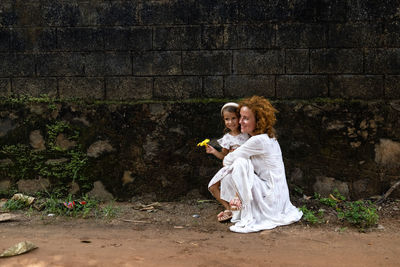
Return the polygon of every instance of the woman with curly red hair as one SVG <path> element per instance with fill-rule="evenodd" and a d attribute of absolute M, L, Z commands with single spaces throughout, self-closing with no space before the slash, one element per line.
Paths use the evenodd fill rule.
<path fill-rule="evenodd" d="M 301 220 L 302 212 L 291 204 L 289 196 L 281 150 L 277 140 L 274 127 L 276 120 L 275 114 L 277 111 L 266 98 L 254 96 L 239 102 L 241 131 L 251 136 L 246 142 L 234 151 L 228 154 L 223 160 L 224 166 L 213 178 L 209 183 L 209 187 L 220 181 L 221 186 L 220 198 L 230 202 L 231 209 L 236 211 L 231 221 L 235 224 L 230 227 L 231 231 L 243 233 L 254 232 L 292 223 Z"/>

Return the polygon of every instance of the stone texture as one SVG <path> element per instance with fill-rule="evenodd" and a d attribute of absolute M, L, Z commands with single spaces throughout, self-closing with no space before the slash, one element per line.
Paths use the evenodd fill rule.
<path fill-rule="evenodd" d="M 400 21 L 391 21 L 384 25 L 384 43 L 386 47 L 399 47 L 400 45 Z"/>
<path fill-rule="evenodd" d="M 151 99 L 153 95 L 152 94 L 152 79 L 145 77 L 114 77 L 110 78 L 106 78 L 106 99 L 113 100 L 128 100 Z"/>
<path fill-rule="evenodd" d="M 385 93 L 385 98 L 392 99 L 400 99 L 400 75 L 388 75 L 386 76 L 385 77 L 385 83 L 384 87 L 385 90 L 384 95 Z"/>
<path fill-rule="evenodd" d="M 45 145 L 45 141 L 40 131 L 41 130 L 35 130 L 31 132 L 29 137 L 30 143 L 30 144 L 34 150 L 38 150 L 39 151 L 44 150 L 46 149 Z"/>
<path fill-rule="evenodd" d="M 375 162 L 385 167 L 400 167 L 400 143 L 389 139 L 380 139 L 380 143 L 375 145 Z"/>
<path fill-rule="evenodd" d="M 10 35 L 11 33 L 10 42 L 10 49 L 16 51 L 53 51 L 57 49 L 57 36 L 56 29 L 48 28 L 17 28 L 11 30 Z"/>
<path fill-rule="evenodd" d="M 105 50 L 124 50 L 133 51 L 150 50 L 152 47 L 152 28 L 136 27 L 132 28 L 120 27 L 115 27 L 111 28 L 105 28 L 104 30 Z"/>
<path fill-rule="evenodd" d="M 15 123 L 13 123 L 13 121 L 8 118 L 4 118 L 6 119 L 0 119 L 0 137 L 6 136 L 5 135 L 16 127 Z"/>
<path fill-rule="evenodd" d="M 87 155 L 90 157 L 98 158 L 100 156 L 105 153 L 113 152 L 115 150 L 109 142 L 108 140 L 99 140 L 90 145 L 88 149 L 87 150 Z"/>
<path fill-rule="evenodd" d="M 130 171 L 124 171 L 124 173 L 121 179 L 122 183 L 123 186 L 130 183 L 133 183 L 135 179 L 131 176 L 132 172 Z"/>
<path fill-rule="evenodd" d="M 328 80 L 326 76 L 318 75 L 308 75 L 310 76 L 302 75 L 284 75 L 282 76 L 278 76 L 276 82 L 276 94 L 278 98 L 284 98 L 282 99 L 291 98 L 298 98 L 305 99 L 319 97 L 324 97 L 328 96 Z"/>
<path fill-rule="evenodd" d="M 329 197 L 329 194 L 333 193 L 334 190 L 337 189 L 341 195 L 345 196 L 347 199 L 349 196 L 349 187 L 347 183 L 334 179 L 336 178 L 322 176 L 318 176 L 317 178 L 316 176 L 316 181 L 313 186 L 314 191 L 318 193 L 322 196 L 325 197 Z"/>
<path fill-rule="evenodd" d="M 57 45 L 60 50 L 65 51 L 91 51 L 102 50 L 104 49 L 103 36 L 103 31 L 98 28 L 82 28 L 74 27 L 72 28 L 61 28 L 57 29 Z"/>
<path fill-rule="evenodd" d="M 384 42 L 384 36 L 382 30 L 382 25 L 378 23 L 349 23 L 347 24 L 333 24 L 329 26 L 329 47 L 349 48 L 353 48 L 374 47 L 381 47 Z"/>
<path fill-rule="evenodd" d="M 156 27 L 154 31 L 153 44 L 153 48 L 157 50 L 190 50 L 199 49 L 201 44 L 201 28 L 198 26 L 175 26 L 173 27 Z"/>
<path fill-rule="evenodd" d="M 10 54 L 2 53 L 0 56 L 0 77 L 4 77 L 21 76 L 23 77 L 28 76 L 33 76 L 35 72 L 35 64 L 34 55 L 30 54 L 20 54 L 16 53 Z"/>
<path fill-rule="evenodd" d="M 315 50 L 311 50 L 311 59 L 310 63 L 311 69 L 311 73 L 319 74 L 322 73 L 336 73 L 351 74 L 362 73 L 363 69 L 363 54 L 362 50 L 352 49 L 317 49 Z"/>
<path fill-rule="evenodd" d="M 95 183 L 94 181 L 94 185 L 93 189 L 89 192 L 87 194 L 89 197 L 94 198 L 100 201 L 109 201 L 114 199 L 113 195 L 105 189 L 105 188 L 102 182 L 100 181 L 96 181 Z"/>
<path fill-rule="evenodd" d="M 326 47 L 327 40 L 325 32 L 326 32 L 324 25 L 314 24 L 305 24 L 291 23 L 289 24 L 278 24 L 277 29 L 277 46 L 285 48 L 319 48 Z"/>
<path fill-rule="evenodd" d="M 400 48 L 393 48 L 389 49 L 370 49 L 366 50 L 365 61 L 365 72 L 372 74 L 400 74 Z"/>
<path fill-rule="evenodd" d="M 19 96 L 23 95 L 28 96 L 38 97 L 42 95 L 47 95 L 52 98 L 57 98 L 57 82 L 56 78 L 16 78 L 12 79 L 13 87 L 12 94 Z"/>
<path fill-rule="evenodd" d="M 279 50 L 255 50 L 253 51 L 242 51 L 234 52 L 233 57 L 233 70 L 234 74 L 284 74 L 284 62 L 285 60 L 283 51 Z"/>
<path fill-rule="evenodd" d="M 45 53 L 36 55 L 37 61 L 37 72 L 38 76 L 67 76 L 84 75 L 85 53 L 73 53 L 63 52 L 61 53 Z"/>
<path fill-rule="evenodd" d="M 25 194 L 33 194 L 37 192 L 44 191 L 48 189 L 50 185 L 50 181 L 48 179 L 40 178 L 39 179 L 25 180 L 19 180 L 17 183 L 18 188 L 18 192 Z"/>
<path fill-rule="evenodd" d="M 216 98 L 220 98 L 224 97 L 224 92 L 223 87 L 224 83 L 223 78 L 222 76 L 207 76 L 203 78 L 203 96 L 206 97 Z"/>
<path fill-rule="evenodd" d="M 286 49 L 285 52 L 285 63 L 286 73 L 289 74 L 304 74 L 309 73 L 310 64 L 309 55 L 309 50 L 307 49 Z"/>
<path fill-rule="evenodd" d="M 237 48 L 242 49 L 249 48 L 247 49 L 261 48 L 259 49 L 266 48 L 271 48 L 275 43 L 275 31 L 272 26 L 273 25 L 267 24 L 263 24 L 259 25 L 236 25 L 237 43 Z"/>
<path fill-rule="evenodd" d="M 11 84 L 10 79 L 0 79 L 0 97 L 5 97 L 10 96 L 11 92 Z"/>
<path fill-rule="evenodd" d="M 216 75 L 229 74 L 231 71 L 231 64 L 232 58 L 231 53 L 223 52 L 199 52 L 196 51 L 192 52 L 184 52 L 182 58 L 182 63 L 183 73 L 189 75 Z"/>
<path fill-rule="evenodd" d="M 249 76 L 245 75 L 238 76 L 229 76 L 225 78 L 225 97 L 248 97 L 254 95 L 259 95 L 267 97 L 275 97 L 275 80 L 274 76 L 260 75 Z"/>
<path fill-rule="evenodd" d="M 331 76 L 329 83 L 330 93 L 330 97 L 349 98 L 370 99 L 383 98 L 383 77 L 379 75 L 370 76 L 354 75 L 341 75 L 339 76 Z"/>
<path fill-rule="evenodd" d="M 0 192 L 6 192 L 10 190 L 11 182 L 10 180 L 3 180 L 1 181 L 0 182 Z"/>
<path fill-rule="evenodd" d="M 73 99 L 77 98 L 86 99 L 104 99 L 104 83 L 103 79 L 97 78 L 70 77 L 72 78 L 63 78 L 59 80 L 59 94 L 61 99 Z"/>
<path fill-rule="evenodd" d="M 159 99 L 169 100 L 176 99 L 184 99 L 200 97 L 202 92 L 202 84 L 201 77 L 191 76 L 184 76 L 182 77 L 178 76 L 171 77 L 158 77 L 154 79 L 154 98 Z"/>
<path fill-rule="evenodd" d="M 164 52 L 153 51 L 149 52 L 133 53 L 133 75 L 176 75 L 182 73 L 181 66 L 181 52 Z"/>
<path fill-rule="evenodd" d="M 63 150 L 67 150 L 75 147 L 77 143 L 75 142 L 77 141 L 72 141 L 67 138 L 63 133 L 59 133 L 61 134 L 58 134 L 55 141 L 55 145 Z"/>
<path fill-rule="evenodd" d="M 205 25 L 202 30 L 201 47 L 203 49 L 211 50 L 218 49 L 223 49 L 225 46 L 224 37 L 225 31 L 225 27 L 220 25 Z"/>
<path fill-rule="evenodd" d="M 7 29 L 1 28 L 0 29 L 0 51 L 8 51 L 10 48 L 10 41 L 11 31 Z"/>

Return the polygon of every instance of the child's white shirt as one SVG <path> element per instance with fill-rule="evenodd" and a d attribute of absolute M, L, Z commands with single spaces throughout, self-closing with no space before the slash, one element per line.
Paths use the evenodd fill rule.
<path fill-rule="evenodd" d="M 230 133 L 226 133 L 222 138 L 217 140 L 218 144 L 223 148 L 227 149 L 228 150 L 233 150 L 245 143 L 249 138 L 249 135 L 245 133 L 241 133 L 235 136 L 231 135 Z"/>

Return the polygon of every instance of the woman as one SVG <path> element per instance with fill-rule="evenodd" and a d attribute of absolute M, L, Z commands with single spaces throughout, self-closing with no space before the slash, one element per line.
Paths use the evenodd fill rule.
<path fill-rule="evenodd" d="M 255 96 L 242 100 L 239 106 L 241 131 L 252 136 L 246 142 L 234 151 L 228 154 L 223 160 L 224 166 L 213 178 L 209 184 L 209 188 L 220 181 L 221 185 L 220 198 L 230 202 L 232 209 L 240 209 L 233 217 L 231 221 L 236 224 L 231 226 L 230 230 L 235 232 L 246 233 L 275 228 L 276 226 L 285 225 L 298 221 L 302 216 L 302 212 L 292 205 L 289 198 L 289 192 L 286 180 L 282 154 L 276 136 L 274 126 L 276 119 L 275 115 L 277 111 L 264 97 Z"/>

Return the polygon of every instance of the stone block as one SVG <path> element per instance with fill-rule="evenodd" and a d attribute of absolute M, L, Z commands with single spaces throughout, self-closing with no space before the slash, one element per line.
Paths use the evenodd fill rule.
<path fill-rule="evenodd" d="M 195 75 L 218 75 L 227 74 L 231 73 L 231 66 L 232 56 L 230 52 L 212 51 L 192 51 L 190 52 L 183 52 L 182 59 L 182 68 L 184 74 Z"/>
<path fill-rule="evenodd" d="M 156 77 L 154 80 L 154 98 L 159 99 L 177 100 L 181 99 L 196 98 L 201 97 L 202 91 L 202 84 L 201 77 L 193 76 L 174 76 L 172 77 Z"/>
<path fill-rule="evenodd" d="M 203 28 L 202 32 L 201 45 L 202 49 L 207 49 L 211 50 L 216 49 L 222 49 L 225 47 L 224 43 L 225 27 L 220 25 L 205 25 Z"/>
<path fill-rule="evenodd" d="M 363 51 L 360 49 L 318 49 L 314 50 L 311 50 L 310 63 L 311 73 L 317 74 L 324 73 L 338 73 L 349 74 L 362 73 L 363 69 Z"/>
<path fill-rule="evenodd" d="M 385 77 L 384 92 L 385 98 L 392 99 L 400 99 L 400 75 L 388 75 L 386 76 Z"/>
<path fill-rule="evenodd" d="M 152 50 L 152 29 L 150 28 L 137 27 L 133 28 L 121 27 L 115 27 L 111 28 L 105 28 L 104 30 L 105 50 L 124 50 L 131 51 Z"/>
<path fill-rule="evenodd" d="M 282 76 L 277 76 L 276 85 L 276 94 L 278 98 L 286 99 L 291 98 L 297 98 L 304 99 L 320 97 L 322 98 L 328 96 L 328 80 L 326 76 L 320 75 L 284 75 Z"/>
<path fill-rule="evenodd" d="M 43 1 L 41 4 L 41 15 L 40 17 L 43 21 L 43 25 L 46 26 L 58 27 L 63 26 L 67 27 L 70 26 L 77 26 L 82 19 L 82 15 L 79 8 L 79 4 L 76 2 L 72 2 L 66 1 L 68 2 L 52 1 Z"/>
<path fill-rule="evenodd" d="M 0 77 L 19 76 L 33 76 L 35 73 L 35 59 L 34 55 L 30 54 L 24 54 L 15 53 L 11 54 L 0 54 Z"/>
<path fill-rule="evenodd" d="M 154 29 L 153 44 L 153 48 L 157 50 L 187 50 L 200 49 L 201 41 L 201 26 L 175 26 L 173 27 L 157 27 Z"/>
<path fill-rule="evenodd" d="M 388 139 L 380 139 L 380 140 L 379 144 L 375 144 L 375 162 L 380 165 L 387 168 L 396 168 L 400 167 L 400 142 L 398 142 Z"/>
<path fill-rule="evenodd" d="M 57 97 L 57 82 L 56 78 L 12 78 L 12 91 L 13 95 L 24 95 L 29 96 L 38 97 L 42 95 L 47 95 L 54 98 Z"/>
<path fill-rule="evenodd" d="M 224 86 L 223 77 L 221 76 L 205 76 L 207 77 L 203 77 L 203 97 L 218 98 L 222 98 L 224 97 L 223 84 Z"/>
<path fill-rule="evenodd" d="M 104 80 L 101 78 L 72 77 L 71 77 L 64 78 L 59 78 L 59 95 L 61 99 L 104 99 L 105 91 L 104 84 Z"/>
<path fill-rule="evenodd" d="M 382 18 L 389 20 L 398 17 L 397 8 L 398 10 L 399 5 L 398 1 L 394 0 L 376 1 L 353 0 L 351 1 L 346 1 L 347 7 L 347 14 L 346 19 L 349 21 L 376 21 Z"/>
<path fill-rule="evenodd" d="M 93 189 L 89 192 L 87 194 L 89 197 L 94 198 L 100 201 L 110 201 L 114 199 L 113 195 L 109 192 L 106 189 L 101 181 L 96 181 L 95 183 L 94 181 L 94 185 Z"/>
<path fill-rule="evenodd" d="M 18 192 L 26 194 L 33 194 L 40 191 L 44 191 L 47 190 L 50 185 L 50 181 L 48 179 L 42 178 L 38 178 L 40 179 L 24 180 L 20 180 L 17 182 L 18 188 Z"/>
<path fill-rule="evenodd" d="M 56 29 L 46 28 L 17 28 L 11 30 L 10 45 L 10 49 L 16 51 L 51 51 L 57 49 Z"/>
<path fill-rule="evenodd" d="M 339 192 L 339 193 L 347 198 L 349 197 L 349 188 L 348 183 L 340 181 L 334 178 L 330 177 L 322 176 L 318 176 L 314 185 L 313 186 L 314 191 L 318 193 L 322 196 L 325 197 L 329 197 L 329 193 L 330 195 L 336 188 Z"/>
<path fill-rule="evenodd" d="M 41 130 L 35 130 L 30 133 L 29 138 L 30 144 L 34 150 L 39 151 L 45 150 L 46 148 L 45 143 L 46 143 L 40 131 Z"/>
<path fill-rule="evenodd" d="M 188 18 L 188 22 L 191 23 L 217 24 L 232 23 L 236 23 L 238 20 L 238 2 L 240 1 L 234 0 L 204 0 L 200 1 L 196 1 L 195 11 L 197 11 L 197 16 L 191 16 Z"/>
<path fill-rule="evenodd" d="M 37 55 L 37 76 L 67 76 L 84 75 L 84 71 L 85 53 L 62 52 L 57 53 L 43 53 Z"/>
<path fill-rule="evenodd" d="M 179 1 L 175 0 L 171 1 L 154 1 L 145 1 L 143 2 L 139 11 L 139 14 L 141 22 L 146 25 L 160 25 L 183 24 L 187 24 L 189 20 L 195 20 L 198 15 L 198 10 L 196 10 L 196 2 L 192 0 L 186 1 Z"/>
<path fill-rule="evenodd" d="M 291 24 L 278 24 L 277 28 L 276 37 L 276 43 L 278 47 L 285 48 L 319 48 L 326 47 L 327 42 L 326 31 L 325 26 L 320 24 L 289 23 Z"/>
<path fill-rule="evenodd" d="M 240 51 L 234 52 L 233 57 L 233 72 L 236 74 L 275 74 L 284 73 L 284 63 L 285 59 L 284 55 L 284 51 L 280 50 L 255 50 L 253 51 Z"/>
<path fill-rule="evenodd" d="M 388 23 L 384 25 L 384 43 L 385 47 L 400 47 L 400 21 L 395 21 L 391 22 L 388 22 Z"/>
<path fill-rule="evenodd" d="M 286 1 L 275 1 L 253 0 L 249 0 L 245 1 L 238 1 L 238 18 L 239 22 L 250 23 L 258 23 L 267 22 L 272 20 L 287 19 L 289 15 L 289 10 Z"/>
<path fill-rule="evenodd" d="M 365 61 L 365 72 L 371 74 L 400 74 L 400 48 L 390 48 L 386 49 L 370 49 L 366 50 Z"/>
<path fill-rule="evenodd" d="M 342 98 L 349 99 L 353 98 L 362 99 L 374 99 L 383 97 L 383 77 L 380 75 L 338 75 L 336 76 L 331 76 L 329 80 L 330 96 L 334 98 Z"/>
<path fill-rule="evenodd" d="M 14 4 L 11 2 L 1 1 L 0 4 L 1 12 L 0 21 L 0 25 L 4 27 L 15 26 L 17 25 L 18 21 L 18 17 L 17 13 L 15 9 L 15 4 Z"/>
<path fill-rule="evenodd" d="M 286 52 L 285 57 L 285 65 L 286 73 L 288 74 L 292 74 L 309 73 L 309 50 L 307 49 L 288 49 L 284 52 Z"/>
<path fill-rule="evenodd" d="M 105 53 L 104 57 L 106 58 L 104 60 L 105 64 L 104 68 L 105 72 L 105 75 L 128 75 L 132 74 L 132 67 L 131 54 L 126 52 L 117 52 L 113 53 Z"/>
<path fill-rule="evenodd" d="M 134 1 L 105 1 L 101 3 L 101 7 L 99 13 L 99 24 L 106 26 L 115 26 L 119 25 L 124 26 L 131 26 L 135 25 L 139 23 L 138 14 L 139 1 L 132 0 Z"/>
<path fill-rule="evenodd" d="M 10 47 L 9 42 L 10 44 L 10 40 L 11 32 L 9 29 L 1 28 L 0 29 L 0 51 L 9 51 Z"/>
<path fill-rule="evenodd" d="M 111 100 L 126 100 L 135 99 L 133 100 L 142 99 L 152 99 L 152 79 L 145 77 L 111 77 L 106 79 L 106 99 Z"/>
<path fill-rule="evenodd" d="M 384 37 L 382 29 L 382 25 L 378 23 L 348 23 L 346 24 L 333 24 L 329 25 L 328 43 L 328 47 L 352 48 L 379 47 L 383 45 L 384 41 Z"/>
<path fill-rule="evenodd" d="M 5 79 L 0 79 L 0 97 L 9 97 L 11 93 L 11 84 L 10 79 L 7 79 L 3 78 Z"/>
<path fill-rule="evenodd" d="M 132 57 L 133 57 L 132 63 L 133 65 L 133 75 L 176 75 L 182 73 L 181 68 L 181 52 L 176 51 L 161 52 L 163 51 L 150 51 L 148 52 L 141 52 L 133 53 Z"/>
<path fill-rule="evenodd" d="M 103 33 L 102 29 L 96 28 L 58 28 L 57 33 L 57 38 L 58 48 L 63 51 L 91 51 L 104 50 Z"/>
<path fill-rule="evenodd" d="M 106 153 L 109 153 L 115 151 L 115 150 L 108 140 L 99 140 L 91 144 L 87 150 L 87 155 L 90 157 L 98 158 L 100 156 Z"/>
<path fill-rule="evenodd" d="M 225 79 L 225 87 L 224 89 L 225 93 L 225 97 L 247 97 L 257 95 L 268 97 L 275 97 L 275 77 L 272 75 L 239 75 L 237 76 L 227 76 Z"/>
<path fill-rule="evenodd" d="M 253 48 L 268 48 L 272 47 L 275 43 L 275 31 L 271 24 L 263 24 L 259 25 L 237 25 L 236 32 L 237 30 L 237 46 L 239 49 L 248 48 L 252 49 Z"/>

